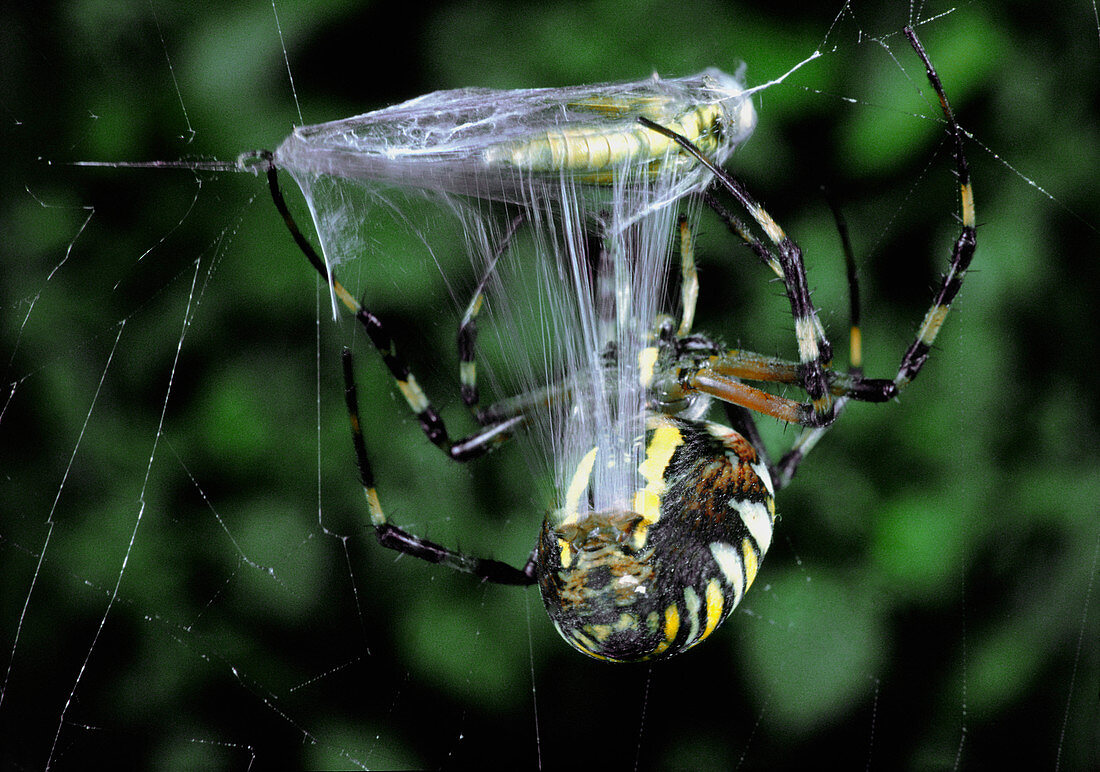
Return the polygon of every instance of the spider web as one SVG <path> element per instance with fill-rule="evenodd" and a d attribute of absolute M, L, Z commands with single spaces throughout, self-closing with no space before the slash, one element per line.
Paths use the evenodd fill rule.
<path fill-rule="evenodd" d="M 565 765 L 763 767 L 802 766 L 827 752 L 846 767 L 992 767 L 1030 762 L 1064 770 L 1097 764 L 1098 624 L 1094 590 L 1100 544 L 1096 351 L 1097 82 L 1100 30 L 1094 9 L 848 3 L 819 13 L 716 3 L 697 6 L 442 4 L 422 21 L 340 3 L 277 3 L 246 0 L 218 11 L 89 4 L 5 11 L 3 126 L 7 164 L 2 201 L 4 401 L 0 402 L 0 758 L 10 767 L 63 767 L 97 758 L 136 765 L 249 767 L 257 763 L 368 768 Z M 842 363 L 847 319 L 842 260 L 820 184 L 843 206 L 861 263 L 867 372 L 889 376 L 913 334 L 955 232 L 955 186 L 933 96 L 899 29 L 914 20 L 966 130 L 980 220 L 978 257 L 929 365 L 897 405 L 852 407 L 782 495 L 776 542 L 741 609 L 704 645 L 662 666 L 617 667 L 585 660 L 557 640 L 535 591 L 489 586 L 385 551 L 373 541 L 355 478 L 337 363 L 341 344 L 356 345 L 367 436 L 390 517 L 418 535 L 519 564 L 528 553 L 547 502 L 518 449 L 457 469 L 427 444 L 358 330 L 329 321 L 328 294 L 314 283 L 255 177 L 223 173 L 73 168 L 66 161 L 231 158 L 242 149 L 277 146 L 294 124 L 350 115 L 443 87 L 563 85 L 748 64 L 749 83 L 767 82 L 819 49 L 824 56 L 760 97 L 758 133 L 735 157 L 736 171 L 805 250 L 815 298 Z M 458 226 L 437 218 L 424 240 L 387 221 L 373 235 L 377 251 L 405 259 L 362 269 L 372 308 L 385 317 L 450 424 L 463 427 L 452 336 L 475 277 Z M 793 336 L 781 292 L 714 220 L 702 219 L 699 328 L 739 346 L 790 354 Z M 363 30 L 386 30 L 399 53 L 363 53 Z M 786 447 L 794 432 L 765 425 L 772 448 Z M 429 217 L 410 202 L 406 221 Z"/>

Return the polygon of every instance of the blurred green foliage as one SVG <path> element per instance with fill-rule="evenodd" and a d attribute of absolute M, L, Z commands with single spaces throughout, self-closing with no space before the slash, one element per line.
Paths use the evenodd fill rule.
<path fill-rule="evenodd" d="M 928 366 L 897 405 L 852 407 L 782 496 L 776 542 L 741 610 L 706 644 L 667 665 L 625 667 L 586 661 L 557 640 L 535 591 L 489 586 L 381 549 L 367 527 L 341 403 L 338 347 L 356 340 L 367 433 L 390 516 L 418 534 L 518 564 L 532 546 L 546 500 L 519 448 L 458 469 L 427 444 L 352 326 L 329 321 L 327 301 L 272 210 L 261 180 L 245 175 L 70 167 L 71 160 L 233 159 L 239 151 L 276 145 L 294 124 L 343 117 L 441 88 L 548 86 L 735 67 L 744 59 L 752 84 L 773 79 L 820 47 L 824 55 L 761 96 L 759 131 L 730 164 L 806 251 L 816 298 L 843 362 L 846 293 L 835 231 L 820 186 L 843 206 L 862 265 L 867 371 L 889 376 L 911 337 L 957 230 L 952 167 L 921 68 L 900 35 L 910 3 L 849 3 L 809 11 L 797 3 L 459 2 L 404 7 L 337 0 L 276 3 L 295 88 L 292 92 L 270 2 L 237 0 L 212 10 L 160 2 L 124 6 L 89 0 L 0 9 L 0 85 L 5 173 L 0 180 L 0 309 L 7 396 L 0 411 L 0 673 L 0 760 L 12 767 L 81 766 L 96 758 L 137 766 L 230 766 L 507 767 L 778 768 L 832 763 L 847 768 L 1096 768 L 1098 750 L 1098 372 L 1098 25 L 1090 7 L 1016 2 L 921 6 L 921 35 L 966 129 L 981 226 L 976 264 Z M 368 290 L 371 306 L 387 319 L 450 423 L 466 426 L 455 389 L 457 308 L 474 282 L 452 227 L 437 228 L 434 264 L 407 235 L 379 225 L 380 251 L 395 256 Z M 712 218 L 700 233 L 703 289 L 700 327 L 762 351 L 792 352 L 790 321 L 779 291 Z M 777 452 L 794 432 L 765 426 Z"/>

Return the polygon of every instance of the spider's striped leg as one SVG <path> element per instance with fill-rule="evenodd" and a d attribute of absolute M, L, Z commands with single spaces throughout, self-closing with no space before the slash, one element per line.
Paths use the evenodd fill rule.
<path fill-rule="evenodd" d="M 884 401 L 897 393 L 892 380 L 882 379 L 865 379 L 862 375 L 862 343 L 858 278 L 854 255 L 845 222 L 839 210 L 830 202 L 842 244 L 849 291 L 850 336 L 849 341 L 849 368 L 846 374 L 828 371 L 829 390 L 837 399 L 834 404 L 835 414 L 838 418 L 849 400 L 870 401 Z M 734 350 L 712 357 L 710 364 L 711 369 L 720 374 L 748 380 L 792 384 L 799 384 L 799 364 L 750 352 Z M 777 490 L 786 486 L 795 474 L 800 463 L 829 428 L 831 425 L 805 427 L 776 466 L 768 465 Z"/>
<path fill-rule="evenodd" d="M 526 214 L 522 213 L 514 217 L 490 259 L 489 264 L 473 295 L 464 313 L 457 337 L 461 396 L 464 404 L 472 411 L 477 419 L 482 422 L 481 415 L 477 409 L 480 397 L 478 390 L 476 360 L 477 318 L 484 304 L 484 292 L 498 261 L 507 249 L 516 231 L 526 218 Z"/>
<path fill-rule="evenodd" d="M 801 423 L 804 427 L 790 449 L 775 466 L 768 464 L 777 491 L 789 483 L 801 461 L 832 425 L 817 426 L 806 419 L 805 406 L 797 401 L 778 396 L 746 384 L 742 380 L 799 385 L 801 364 L 749 352 L 734 350 L 712 357 L 711 363 L 688 377 L 688 383 L 724 401 L 732 421 L 737 412 L 730 412 L 730 407 L 736 406 L 739 412 L 745 409 L 766 414 L 791 423 Z M 829 371 L 829 393 L 835 397 L 834 410 L 838 417 L 850 400 L 869 401 L 884 401 L 883 393 L 893 387 L 893 381 L 885 379 L 864 379 L 856 373 L 837 373 Z M 734 427 L 761 450 L 761 445 L 735 422 Z M 750 417 L 746 416 L 738 421 L 743 425 Z"/>
<path fill-rule="evenodd" d="M 724 206 L 708 189 L 704 194 L 704 201 L 723 221 L 732 233 L 742 239 L 764 265 L 771 269 L 778 278 L 785 281 L 784 270 L 779 258 L 757 237 L 749 230 L 733 212 Z M 819 340 L 823 342 L 824 347 L 828 349 L 829 345 L 819 318 L 815 312 L 813 319 L 814 327 Z M 826 369 L 829 362 L 823 360 Z"/>
<path fill-rule="evenodd" d="M 368 458 L 362 433 L 358 407 L 357 390 L 354 378 L 352 355 L 348 349 L 344 349 L 342 357 L 345 386 L 345 396 L 360 479 L 368 505 L 371 522 L 380 543 L 386 547 L 432 563 L 442 564 L 452 569 L 472 574 L 484 580 L 499 584 L 526 585 L 535 583 L 535 553 L 533 550 L 523 568 L 516 568 L 500 561 L 468 556 L 412 534 L 388 522 L 381 505 L 375 486 L 373 471 Z"/>
<path fill-rule="evenodd" d="M 741 238 L 760 260 L 765 265 L 772 270 L 779 279 L 783 280 L 783 271 L 778 259 L 771 250 L 744 225 L 739 218 L 708 190 L 703 193 L 704 201 L 722 220 L 733 234 Z"/>
<path fill-rule="evenodd" d="M 858 285 L 855 280 L 851 249 L 842 218 L 837 218 L 847 260 L 852 309 L 851 356 L 850 380 L 843 393 L 848 398 L 863 401 L 885 401 L 891 399 L 917 375 L 925 363 L 970 265 L 976 248 L 976 214 L 968 164 L 963 148 L 964 132 L 958 124 L 946 96 L 941 81 L 924 48 L 911 28 L 905 28 L 905 34 L 924 65 L 929 82 L 936 93 L 945 119 L 960 188 L 960 219 L 962 228 L 953 246 L 946 271 L 942 276 L 931 305 L 920 326 L 916 337 L 905 353 L 893 380 L 863 378 L 861 372 L 861 342 L 859 323 Z M 836 393 L 837 379 L 833 376 L 832 389 Z M 775 376 L 764 380 L 784 380 Z M 751 237 L 741 236 L 752 245 Z M 754 248 L 760 254 L 760 245 Z"/>
<path fill-rule="evenodd" d="M 639 122 L 675 141 L 715 175 L 718 182 L 749 214 L 764 232 L 777 250 L 775 258 L 783 278 L 793 317 L 802 373 L 801 384 L 810 401 L 795 409 L 781 408 L 760 395 L 764 393 L 743 385 L 712 379 L 703 370 L 694 387 L 718 397 L 755 410 L 759 407 L 778 409 L 776 416 L 783 420 L 808 426 L 825 426 L 835 419 L 834 400 L 828 388 L 826 370 L 831 359 L 832 351 L 811 299 L 801 249 L 748 193 L 740 181 L 716 165 L 688 139 L 644 117 L 639 117 Z M 752 245 L 752 239 L 742 227 L 747 241 Z"/>
<path fill-rule="evenodd" d="M 858 278 L 853 251 L 845 222 L 839 210 L 832 206 L 841 239 L 849 288 L 850 337 L 849 348 L 849 368 L 847 374 L 827 371 L 830 393 L 837 397 L 834 405 L 835 415 L 839 416 L 849 400 L 883 401 L 893 394 L 893 381 L 862 378 L 862 345 Z M 805 456 L 832 425 L 805 427 L 776 466 L 767 457 L 750 413 L 745 408 L 727 403 L 726 408 L 732 425 L 756 447 L 767 465 L 777 491 L 788 484 Z M 800 381 L 800 364 L 741 350 L 731 350 L 710 358 L 709 369 L 720 375 L 746 380 L 797 385 Z M 716 208 L 734 231 L 740 235 L 767 264 L 777 263 L 767 247 L 747 233 L 737 220 Z M 799 403 L 789 400 L 784 403 L 787 408 L 797 410 Z"/>
<path fill-rule="evenodd" d="M 484 303 L 486 287 L 499 260 L 507 249 L 517 230 L 528 217 L 527 212 L 522 212 L 513 218 L 465 310 L 458 334 L 458 346 L 460 365 L 461 395 L 464 403 L 471 411 L 476 421 L 487 429 L 468 438 L 472 440 L 482 435 L 488 435 L 495 427 L 506 426 L 509 433 L 518 428 L 532 412 L 546 410 L 548 406 L 561 402 L 571 396 L 573 388 L 565 382 L 558 382 L 497 401 L 484 408 L 480 408 L 480 395 L 477 382 L 476 343 L 478 333 L 477 320 Z M 589 245 L 589 250 L 598 251 L 601 266 L 606 265 L 606 255 L 598 238 L 593 238 Z M 608 291 L 609 281 L 599 283 L 599 292 Z M 614 310 L 614 300 L 609 304 L 602 304 L 599 308 Z M 614 324 L 614 320 L 606 321 L 602 324 Z M 486 437 L 486 441 L 500 442 Z"/>
<path fill-rule="evenodd" d="M 563 380 L 553 384 L 524 392 L 495 402 L 487 407 L 479 409 L 476 414 L 477 420 L 486 427 L 485 431 L 489 431 L 500 425 L 508 424 L 509 431 L 519 428 L 529 415 L 536 412 L 545 412 L 549 406 L 561 403 L 571 397 L 575 389 Z"/>
<path fill-rule="evenodd" d="M 925 363 L 940 329 L 961 286 L 976 249 L 976 212 L 968 165 L 963 148 L 964 132 L 958 124 L 950 106 L 939 77 L 927 54 L 912 28 L 903 30 L 925 67 L 927 77 L 939 100 L 946 124 L 960 188 L 960 219 L 962 228 L 953 246 L 946 271 L 942 276 L 931 305 L 920 326 L 916 337 L 905 353 L 893 380 L 864 379 L 861 374 L 861 339 L 859 333 L 858 286 L 854 279 L 854 265 L 850 257 L 851 249 L 842 220 L 837 218 L 848 262 L 849 282 L 852 294 L 852 311 L 851 368 L 848 373 L 854 380 L 845 394 L 852 399 L 863 401 L 885 401 L 892 398 L 915 378 Z"/>
<path fill-rule="evenodd" d="M 393 340 L 380 318 L 360 303 L 329 271 L 324 261 L 299 229 L 287 206 L 279 185 L 277 170 L 268 152 L 263 158 L 267 163 L 268 186 L 274 203 L 296 243 L 314 268 L 343 304 L 348 308 L 363 327 L 385 363 L 410 408 L 416 416 L 422 430 L 431 442 L 455 461 L 466 461 L 484 454 L 506 441 L 524 420 L 522 416 L 509 417 L 470 436 L 456 441 L 451 440 L 443 420 L 420 386 L 405 360 L 396 350 Z"/>
<path fill-rule="evenodd" d="M 744 350 L 734 349 L 712 356 L 702 369 L 709 370 L 711 374 L 742 380 L 799 386 L 801 367 L 799 363 Z M 875 379 L 865 378 L 858 371 L 839 372 L 830 369 L 827 374 L 828 388 L 831 395 L 863 402 L 887 402 L 894 394 L 893 380 L 887 379 Z M 800 403 L 795 400 L 783 400 L 795 409 Z"/>
<path fill-rule="evenodd" d="M 699 290 L 699 282 L 694 255 L 694 238 L 686 215 L 680 215 L 678 219 L 678 228 L 680 240 L 681 264 L 681 319 L 676 335 L 681 338 L 690 334 L 693 326 Z"/>
<path fill-rule="evenodd" d="M 845 262 L 849 301 L 849 362 L 848 375 L 852 382 L 835 402 L 835 414 L 838 419 L 848 402 L 857 392 L 857 387 L 872 386 L 870 394 L 875 395 L 874 385 L 878 381 L 865 381 L 862 377 L 862 342 L 860 300 L 858 275 L 853 249 L 846 222 L 841 211 L 832 198 L 826 195 L 840 238 Z M 803 428 L 790 449 L 782 456 L 773 476 L 777 490 L 786 486 L 792 479 L 802 461 L 830 427 Z M 890 393 L 889 388 L 883 388 L 878 395 Z"/>
<path fill-rule="evenodd" d="M 947 267 L 914 341 L 905 352 L 897 374 L 891 379 L 863 378 L 861 372 L 861 340 L 859 330 L 859 302 L 854 263 L 843 219 L 836 215 L 848 265 L 848 279 L 851 301 L 850 381 L 843 392 L 846 398 L 868 401 L 885 401 L 894 397 L 920 373 L 966 275 L 977 246 L 977 224 L 974 201 L 974 191 L 970 184 L 970 170 L 963 148 L 964 133 L 957 121 L 935 68 L 911 27 L 906 27 L 905 35 L 924 65 L 928 80 L 934 89 L 944 116 L 955 162 L 955 172 L 959 182 L 959 219 L 963 225 L 950 254 Z M 800 438 L 792 452 L 813 444 L 821 432 L 809 432 L 805 438 Z M 789 461 L 791 475 L 798 464 L 799 455 L 792 455 Z M 787 381 L 781 377 L 767 377 L 768 381 Z M 833 376 L 833 389 L 836 394 L 837 378 Z M 741 235 L 752 246 L 751 236 Z M 760 254 L 761 247 L 758 242 L 754 249 Z M 782 368 L 772 367 L 777 374 Z"/>
<path fill-rule="evenodd" d="M 928 56 L 912 28 L 907 27 L 904 31 L 910 43 L 924 64 L 929 82 L 936 93 L 947 125 L 947 133 L 952 142 L 952 148 L 960 190 L 960 217 L 962 228 L 950 255 L 948 269 L 942 277 L 932 303 L 921 324 L 916 338 L 905 353 L 894 382 L 899 390 L 915 378 L 926 361 L 936 337 L 946 317 L 972 259 L 976 246 L 976 218 L 973 191 L 971 185 L 968 165 L 963 148 L 964 133 L 959 125 L 949 104 L 940 80 Z"/>

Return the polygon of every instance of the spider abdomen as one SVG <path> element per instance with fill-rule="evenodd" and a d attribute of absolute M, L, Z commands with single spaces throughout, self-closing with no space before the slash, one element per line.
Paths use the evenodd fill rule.
<path fill-rule="evenodd" d="M 559 512 L 559 525 L 545 520 L 538 548 L 538 579 L 548 614 L 565 640 L 584 654 L 611 661 L 638 661 L 671 656 L 692 647 L 710 635 L 741 601 L 770 543 L 775 514 L 772 484 L 767 469 L 750 443 L 732 429 L 716 424 L 653 414 L 648 420 L 644 442 L 645 454 L 637 469 L 645 485 L 634 493 L 630 506 L 599 511 Z"/>

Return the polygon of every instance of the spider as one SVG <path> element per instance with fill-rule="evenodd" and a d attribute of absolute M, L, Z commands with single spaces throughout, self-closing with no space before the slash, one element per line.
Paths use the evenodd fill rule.
<path fill-rule="evenodd" d="M 850 401 L 885 402 L 896 396 L 921 370 L 972 259 L 976 244 L 975 210 L 962 136 L 936 71 L 911 27 L 904 31 L 940 101 L 959 181 L 961 230 L 930 306 L 893 379 L 864 378 L 861 369 L 858 295 L 850 247 L 845 243 L 851 306 L 850 370 L 841 373 L 831 367 L 832 350 L 811 299 L 801 250 L 731 174 L 715 165 L 691 140 L 642 116 L 641 125 L 673 141 L 714 175 L 712 190 L 725 193 L 745 210 L 767 239 L 758 239 L 708 191 L 703 198 L 727 224 L 783 281 L 793 317 L 798 362 L 737 350 L 724 350 L 712 339 L 691 330 L 698 289 L 690 227 L 680 218 L 682 312 L 679 319 L 660 318 L 642 350 L 641 378 L 646 397 L 644 436 L 636 440 L 642 450 L 634 496 L 616 507 L 593 511 L 583 498 L 599 449 L 584 455 L 556 509 L 544 518 L 537 543 L 523 567 L 467 555 L 410 533 L 388 520 L 381 506 L 360 425 L 357 393 L 350 352 L 342 354 L 346 400 L 358 470 L 373 527 L 382 546 L 499 584 L 539 585 L 547 612 L 562 637 L 578 651 L 601 660 L 624 662 L 666 658 L 691 648 L 709 636 L 736 607 L 752 583 L 773 536 L 776 493 L 791 481 L 800 462 Z M 479 411 L 475 364 L 476 319 L 486 281 L 482 279 L 459 327 L 458 340 L 462 399 L 482 424 L 475 433 L 455 441 L 395 347 L 384 323 L 339 283 L 295 223 L 280 192 L 275 164 L 267 153 L 266 173 L 272 198 L 299 248 L 363 327 L 388 368 L 428 439 L 454 461 L 465 462 L 491 451 L 524 426 L 527 410 L 547 399 L 569 399 L 569 392 L 552 388 Z M 773 465 L 754 425 L 753 412 L 804 427 L 788 451 Z M 766 392 L 747 382 L 791 384 L 806 392 L 804 403 Z M 724 403 L 731 427 L 704 419 L 706 407 L 713 398 Z M 514 219 L 494 257 L 499 258 L 524 217 Z M 607 352 L 608 367 L 614 366 L 614 350 Z"/>

